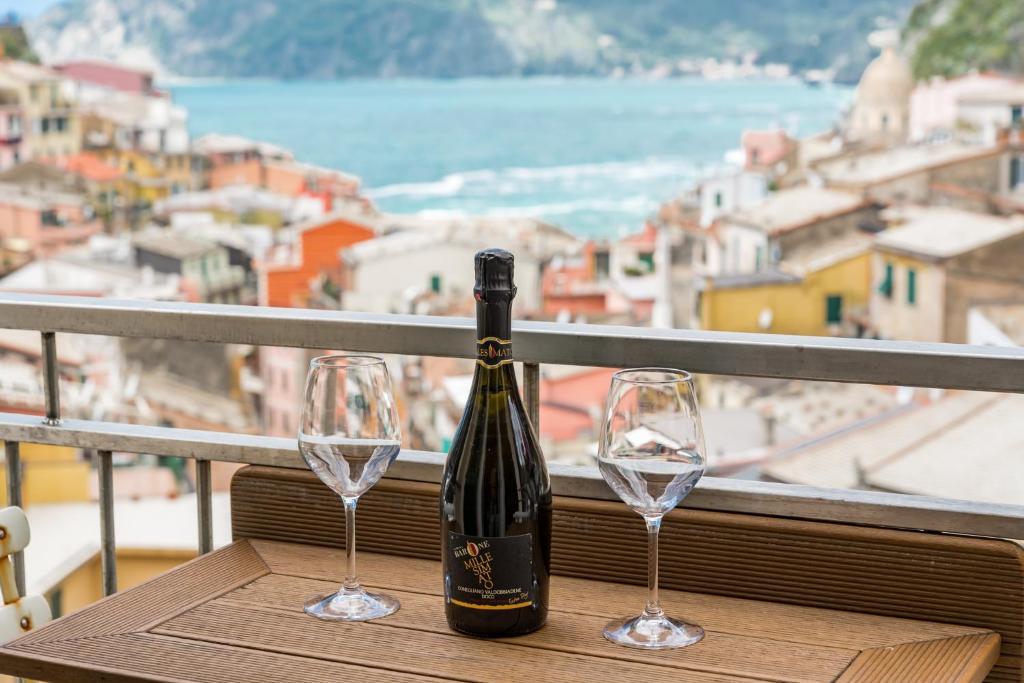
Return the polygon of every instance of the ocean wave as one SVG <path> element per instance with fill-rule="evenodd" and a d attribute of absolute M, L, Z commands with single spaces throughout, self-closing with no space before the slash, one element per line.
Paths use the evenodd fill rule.
<path fill-rule="evenodd" d="M 485 195 L 510 195 L 531 192 L 534 185 L 556 183 L 574 185 L 584 181 L 611 179 L 617 181 L 643 181 L 670 178 L 691 179 L 696 177 L 698 169 L 691 161 L 679 159 L 644 159 L 638 160 L 592 163 L 544 167 L 509 167 L 498 169 L 482 169 L 448 174 L 436 181 L 392 184 L 370 189 L 366 192 L 371 199 L 403 197 L 426 198 L 456 197 L 462 194 Z"/>

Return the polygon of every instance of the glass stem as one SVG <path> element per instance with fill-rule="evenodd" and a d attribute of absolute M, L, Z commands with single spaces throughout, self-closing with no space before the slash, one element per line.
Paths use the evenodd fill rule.
<path fill-rule="evenodd" d="M 661 521 L 661 516 L 655 517 L 645 517 L 649 544 L 648 571 L 648 598 L 644 613 L 647 617 L 663 617 L 663 611 L 660 605 L 658 593 L 658 544 Z"/>
<path fill-rule="evenodd" d="M 356 572 L 355 514 L 358 498 L 345 498 L 344 502 L 346 514 L 346 558 L 347 564 L 345 581 L 343 587 L 345 591 L 354 591 L 360 588 Z"/>

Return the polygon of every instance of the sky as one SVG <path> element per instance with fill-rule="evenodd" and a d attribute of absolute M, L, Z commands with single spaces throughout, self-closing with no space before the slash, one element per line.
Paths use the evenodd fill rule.
<path fill-rule="evenodd" d="M 57 3 L 60 0 L 0 0 L 0 15 L 6 15 L 8 12 L 13 11 L 23 17 L 29 17 L 36 16 L 49 7 Z"/>

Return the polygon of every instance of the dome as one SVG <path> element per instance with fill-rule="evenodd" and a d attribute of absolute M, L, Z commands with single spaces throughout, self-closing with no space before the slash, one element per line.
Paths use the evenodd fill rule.
<path fill-rule="evenodd" d="M 906 106 L 909 101 L 914 85 L 912 74 L 908 64 L 896 51 L 893 47 L 886 47 L 879 56 L 872 61 L 864 71 L 857 88 L 856 99 L 858 105 L 879 106 Z"/>

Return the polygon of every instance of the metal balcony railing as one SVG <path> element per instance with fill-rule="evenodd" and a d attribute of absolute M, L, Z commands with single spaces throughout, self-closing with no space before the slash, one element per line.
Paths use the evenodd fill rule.
<path fill-rule="evenodd" d="M 199 552 L 212 549 L 210 461 L 220 461 L 303 468 L 294 439 L 67 419 L 61 420 L 55 334 L 74 333 L 430 356 L 472 358 L 475 323 L 471 319 L 53 296 L 5 294 L 0 295 L 0 327 L 41 331 L 46 417 L 0 413 L 0 439 L 5 441 L 10 505 L 21 504 L 20 442 L 96 449 L 98 456 L 102 568 L 105 594 L 116 590 L 111 452 L 145 453 L 196 459 Z M 698 373 L 1024 393 L 1024 349 L 942 344 L 527 322 L 514 323 L 516 358 L 523 362 L 524 400 L 535 423 L 539 412 L 539 368 L 542 363 L 601 367 L 672 366 Z M 692 508 L 1006 538 L 1024 538 L 1024 505 L 1005 505 L 856 490 L 841 490 L 707 477 L 685 501 Z M 594 468 L 551 465 L 555 495 L 614 499 Z M 405 450 L 386 476 L 390 478 L 438 482 L 445 454 Z M 23 559 L 16 558 L 19 583 L 24 584 Z"/>

